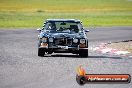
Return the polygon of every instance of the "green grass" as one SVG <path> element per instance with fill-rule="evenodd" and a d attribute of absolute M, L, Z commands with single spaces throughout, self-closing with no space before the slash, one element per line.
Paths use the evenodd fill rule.
<path fill-rule="evenodd" d="M 34 28 L 40 27 L 43 25 L 43 21 L 46 19 L 51 18 L 71 18 L 83 20 L 82 21 L 85 26 L 132 26 L 132 1 L 128 0 L 20 0 L 0 0 L 0 27 L 3 28 L 21 28 L 19 27 L 25 28 L 23 27 Z"/>

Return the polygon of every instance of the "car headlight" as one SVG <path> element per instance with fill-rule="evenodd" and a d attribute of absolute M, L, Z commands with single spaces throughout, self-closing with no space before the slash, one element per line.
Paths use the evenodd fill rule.
<path fill-rule="evenodd" d="M 85 43 L 85 39 L 80 39 L 80 43 L 83 44 Z"/>
<path fill-rule="evenodd" d="M 78 39 L 74 38 L 76 39 L 73 39 L 73 42 L 76 43 L 78 42 Z"/>
<path fill-rule="evenodd" d="M 47 42 L 47 38 L 42 38 L 42 42 Z"/>
<path fill-rule="evenodd" d="M 53 42 L 53 38 L 49 38 L 49 42 Z"/>

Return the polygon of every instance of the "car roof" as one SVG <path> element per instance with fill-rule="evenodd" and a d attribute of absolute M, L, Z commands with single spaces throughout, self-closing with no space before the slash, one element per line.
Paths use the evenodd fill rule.
<path fill-rule="evenodd" d="M 57 22 L 55 21 L 60 22 L 64 21 L 69 22 L 82 22 L 80 20 L 72 19 L 47 19 L 46 22 L 48 22 L 52 21 L 52 22 L 54 21 Z"/>

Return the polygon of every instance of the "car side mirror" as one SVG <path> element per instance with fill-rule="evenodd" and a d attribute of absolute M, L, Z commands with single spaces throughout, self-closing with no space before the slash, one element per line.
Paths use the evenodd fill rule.
<path fill-rule="evenodd" d="M 87 30 L 85 29 L 84 29 L 85 32 L 89 32 L 88 28 Z"/>
<path fill-rule="evenodd" d="M 37 31 L 41 32 L 41 28 L 38 28 Z"/>

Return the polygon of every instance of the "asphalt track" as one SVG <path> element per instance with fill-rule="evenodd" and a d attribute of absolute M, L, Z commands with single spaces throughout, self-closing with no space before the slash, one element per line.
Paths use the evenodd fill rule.
<path fill-rule="evenodd" d="M 81 58 L 76 55 L 72 54 L 61 53 L 57 54 L 47 55 L 44 57 L 38 57 L 37 54 L 37 37 L 38 33 L 36 30 L 26 29 L 0 29 L 0 88 L 132 88 L 132 82 L 128 84 L 87 84 L 83 86 L 81 86 L 77 84 L 75 79 L 76 75 L 76 70 L 79 65 L 81 65 L 86 69 L 87 73 L 93 74 L 91 73 L 97 74 L 101 73 L 102 74 L 128 74 L 132 75 L 132 58 L 122 57 L 109 54 L 103 54 L 90 50 L 89 51 L 89 57 L 87 58 Z M 94 47 L 100 43 L 115 41 L 128 40 L 132 39 L 132 27 L 97 27 L 95 28 L 88 28 L 90 31 L 87 35 L 89 39 L 89 46 L 90 48 Z"/>

